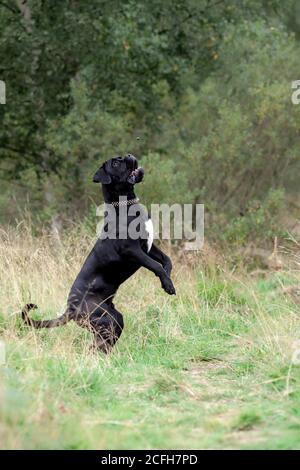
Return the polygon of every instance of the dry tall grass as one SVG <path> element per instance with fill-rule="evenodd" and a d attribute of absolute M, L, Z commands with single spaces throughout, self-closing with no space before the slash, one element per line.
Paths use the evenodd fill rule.
<path fill-rule="evenodd" d="M 202 255 L 175 255 L 174 283 L 177 289 L 177 298 L 171 298 L 162 291 L 158 280 L 143 269 L 121 287 L 115 303 L 125 316 L 125 331 L 111 356 L 91 355 L 89 351 L 90 335 L 73 324 L 57 329 L 36 332 L 23 326 L 19 319 L 19 313 L 23 304 L 31 301 L 38 304 L 40 318 L 52 318 L 64 310 L 69 289 L 94 241 L 83 229 L 77 228 L 59 240 L 45 232 L 36 237 L 24 222 L 16 228 L 2 229 L 0 233 L 0 336 L 6 347 L 6 363 L 1 369 L 0 441 L 3 448 L 176 448 L 184 446 L 190 448 L 269 447 L 282 448 L 298 447 L 296 436 L 300 426 L 299 399 L 299 367 L 291 362 L 300 333 L 297 292 L 299 272 L 291 269 L 265 273 L 264 277 L 255 277 L 220 266 L 220 257 L 208 252 L 206 263 Z"/>

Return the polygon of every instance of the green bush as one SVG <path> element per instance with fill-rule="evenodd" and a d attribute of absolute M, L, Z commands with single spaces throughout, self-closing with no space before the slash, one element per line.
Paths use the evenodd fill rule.
<path fill-rule="evenodd" d="M 0 207 L 11 217 L 16 199 L 21 208 L 28 203 L 38 221 L 55 223 L 58 215 L 63 222 L 80 214 L 88 214 L 86 219 L 89 226 L 95 203 L 100 203 L 99 186 L 91 184 L 93 173 L 101 163 L 115 154 L 135 153 L 145 168 L 145 180 L 136 190 L 145 205 L 153 203 L 181 203 L 200 202 L 205 205 L 206 237 L 214 240 L 242 244 L 254 239 L 265 241 L 283 233 L 280 215 L 288 197 L 297 195 L 300 160 L 298 156 L 299 108 L 291 103 L 291 82 L 298 77 L 299 45 L 294 35 L 288 31 L 279 17 L 256 20 L 256 12 L 246 20 L 236 17 L 237 9 L 233 9 L 234 21 L 223 19 L 219 40 L 209 33 L 207 48 L 213 56 L 209 71 L 197 81 L 198 68 L 191 66 L 177 73 L 176 83 L 182 93 L 175 93 L 170 80 L 161 73 L 157 79 L 147 83 L 147 89 L 155 102 L 148 106 L 146 101 L 137 104 L 136 97 L 128 97 L 123 86 L 113 90 L 105 99 L 97 99 L 92 85 L 93 67 L 86 64 L 70 82 L 69 108 L 65 112 L 52 115 L 46 121 L 44 160 L 47 171 L 43 172 L 35 165 L 23 168 L 21 185 L 14 187 L 11 195 L 11 185 L 3 185 Z M 137 42 L 134 47 L 141 47 L 142 43 Z"/>

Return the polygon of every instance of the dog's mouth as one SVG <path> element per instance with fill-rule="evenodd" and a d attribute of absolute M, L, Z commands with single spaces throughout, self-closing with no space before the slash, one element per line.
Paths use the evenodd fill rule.
<path fill-rule="evenodd" d="M 131 154 L 129 154 L 125 156 L 125 161 L 128 171 L 129 169 L 129 174 L 127 178 L 127 182 L 131 184 L 135 184 L 140 182 L 141 181 L 142 181 L 144 175 L 144 171 L 142 167 L 138 167 L 138 162 L 135 156 Z"/>
<path fill-rule="evenodd" d="M 127 180 L 130 184 L 136 184 L 142 181 L 144 174 L 144 169 L 141 167 L 137 167 L 136 169 L 132 170 Z"/>

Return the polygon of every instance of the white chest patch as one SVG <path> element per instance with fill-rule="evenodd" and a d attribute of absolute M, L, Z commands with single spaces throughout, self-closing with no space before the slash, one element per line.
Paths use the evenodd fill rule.
<path fill-rule="evenodd" d="M 154 231 L 153 224 L 151 219 L 148 219 L 145 223 L 145 228 L 148 234 L 147 244 L 148 248 L 147 252 L 148 251 L 149 252 L 152 246 L 153 242 L 154 235 Z"/>

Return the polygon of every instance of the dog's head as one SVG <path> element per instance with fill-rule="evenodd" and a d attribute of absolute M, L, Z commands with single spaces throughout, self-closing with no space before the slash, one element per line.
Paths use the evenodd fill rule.
<path fill-rule="evenodd" d="M 144 171 L 142 167 L 138 167 L 138 163 L 136 157 L 130 154 L 129 154 L 124 157 L 118 156 L 119 157 L 114 157 L 104 163 L 97 171 L 94 176 L 93 181 L 97 183 L 101 183 L 104 185 L 131 187 L 135 184 L 141 182 L 144 175 Z"/>

